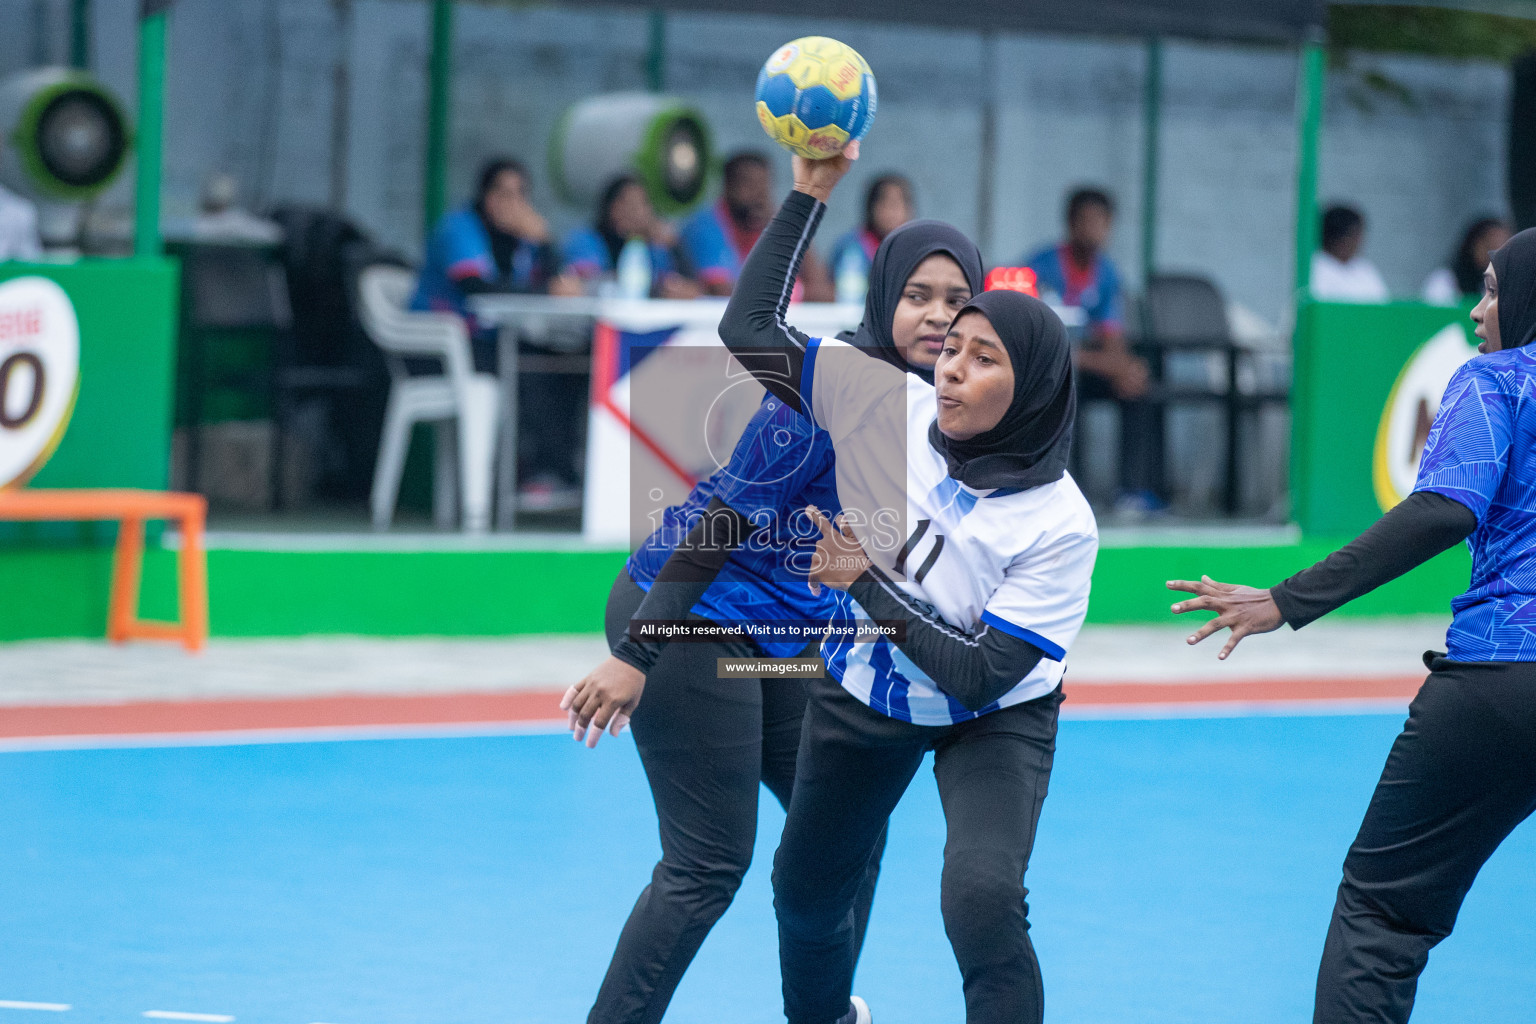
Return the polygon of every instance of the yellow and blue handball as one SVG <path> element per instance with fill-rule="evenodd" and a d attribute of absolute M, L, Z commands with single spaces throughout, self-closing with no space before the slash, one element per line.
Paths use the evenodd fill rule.
<path fill-rule="evenodd" d="M 877 104 L 876 82 L 868 63 L 856 50 L 837 40 L 819 36 L 798 38 L 778 49 L 768 60 L 757 78 L 755 107 L 761 124 L 770 137 L 792 151 L 810 159 L 824 159 L 840 154 L 849 143 L 862 139 L 872 124 Z"/>

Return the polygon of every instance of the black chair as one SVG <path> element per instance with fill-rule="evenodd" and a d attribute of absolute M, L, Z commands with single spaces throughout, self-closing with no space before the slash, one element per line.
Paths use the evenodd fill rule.
<path fill-rule="evenodd" d="M 292 397 L 303 391 L 331 391 L 327 405 L 325 457 L 316 484 L 323 497 L 350 503 L 364 501 L 369 494 L 389 387 L 389 376 L 379 349 L 367 337 L 358 314 L 357 279 L 363 268 L 377 262 L 404 264 L 396 255 L 381 250 L 351 222 L 327 208 L 291 204 L 274 209 L 271 217 L 284 229 L 284 241 L 278 251 L 285 269 L 294 321 L 281 392 Z"/>
<path fill-rule="evenodd" d="M 238 381 L 251 389 L 265 386 L 271 406 L 270 471 L 270 504 L 274 510 L 284 505 L 283 472 L 286 437 L 293 423 L 296 395 L 307 392 L 358 388 L 365 376 L 356 367 L 306 364 L 298 352 L 286 272 L 274 247 L 244 244 L 184 242 L 169 247 L 181 258 L 183 275 L 182 310 L 186 381 L 186 487 L 199 491 L 204 397 L 209 387 L 207 349 L 210 338 L 218 332 L 244 331 L 259 332 L 268 337 L 269 358 L 264 380 Z"/>
<path fill-rule="evenodd" d="M 1155 385 L 1149 398 L 1165 410 L 1176 405 L 1218 404 L 1224 409 L 1225 447 L 1224 509 L 1230 516 L 1237 513 L 1240 502 L 1239 426 L 1244 415 L 1270 404 L 1288 404 L 1289 390 L 1255 390 L 1245 394 L 1238 385 L 1241 361 L 1254 358 L 1254 352 L 1234 342 L 1226 311 L 1226 303 L 1214 283 L 1205 277 L 1189 274 L 1154 274 L 1149 278 L 1140 307 L 1142 332 L 1134 348 L 1151 362 Z M 1204 353 L 1222 356 L 1225 372 L 1221 381 L 1169 383 L 1165 370 L 1170 356 Z"/>

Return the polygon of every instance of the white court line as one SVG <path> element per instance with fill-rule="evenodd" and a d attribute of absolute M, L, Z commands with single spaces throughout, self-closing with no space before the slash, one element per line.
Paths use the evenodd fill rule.
<path fill-rule="evenodd" d="M 185 1012 L 176 1011 L 152 1010 L 141 1013 L 144 1018 L 184 1021 L 207 1022 L 211 1024 L 229 1024 L 237 1019 L 231 1015 Z"/>
<path fill-rule="evenodd" d="M 72 1009 L 71 1004 L 37 1002 L 8 1000 L 0 1000 L 0 1009 L 32 1010 L 56 1012 L 64 1012 Z"/>
<path fill-rule="evenodd" d="M 406 724 L 371 726 L 330 726 L 129 734 L 56 735 L 0 738 L 0 753 L 34 751 L 209 746 L 233 746 L 314 742 L 489 737 L 570 732 L 567 721 L 562 718 L 513 722 L 485 722 L 450 724 Z"/>
<path fill-rule="evenodd" d="M 1392 698 L 1202 701 L 1188 701 L 1161 703 L 1091 704 L 1073 704 L 1070 700 L 1061 708 L 1061 719 L 1096 720 L 1152 720 L 1267 717 L 1311 717 L 1373 715 L 1405 715 L 1411 698 Z"/>

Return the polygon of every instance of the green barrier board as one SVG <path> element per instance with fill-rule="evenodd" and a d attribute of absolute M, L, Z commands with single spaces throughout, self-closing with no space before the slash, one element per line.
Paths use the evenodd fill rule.
<path fill-rule="evenodd" d="M 64 264 L 0 263 L 0 281 L 32 275 L 48 278 L 64 289 L 75 309 L 80 329 L 80 387 L 71 422 L 57 450 L 30 483 L 36 487 L 128 487 L 164 489 L 168 482 L 178 275 L 175 263 L 160 259 L 88 260 Z"/>
<path fill-rule="evenodd" d="M 626 555 L 615 551 L 306 551 L 214 550 L 209 553 L 211 633 L 216 637 L 298 636 L 311 634 L 389 636 L 484 636 L 599 632 L 607 593 Z M 1167 609 L 1176 597 L 1163 586 L 1168 579 L 1209 575 L 1223 581 L 1268 587 L 1325 556 L 1342 542 L 1339 537 L 1259 546 L 1107 547 L 1098 556 L 1088 622 L 1170 624 L 1178 621 Z M 102 637 L 105 631 L 110 548 L 40 548 L 0 552 L 0 641 L 44 637 Z M 1339 611 L 1340 616 L 1439 614 L 1449 619 L 1449 600 L 1467 587 L 1469 565 L 1466 550 L 1458 547 Z M 152 549 L 146 553 L 142 614 L 168 620 L 175 612 L 174 551 Z"/>
<path fill-rule="evenodd" d="M 1467 310 L 1410 303 L 1363 305 L 1311 303 L 1302 307 L 1296 339 L 1292 403 L 1292 517 L 1307 535 L 1355 535 L 1409 491 L 1423 437 L 1455 365 L 1476 352 Z"/>

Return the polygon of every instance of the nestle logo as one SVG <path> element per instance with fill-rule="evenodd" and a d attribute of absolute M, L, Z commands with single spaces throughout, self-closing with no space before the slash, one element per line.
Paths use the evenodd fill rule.
<path fill-rule="evenodd" d="M 43 334 L 42 313 L 40 308 L 34 307 L 29 309 L 0 311 L 0 341 L 37 336 Z"/>

